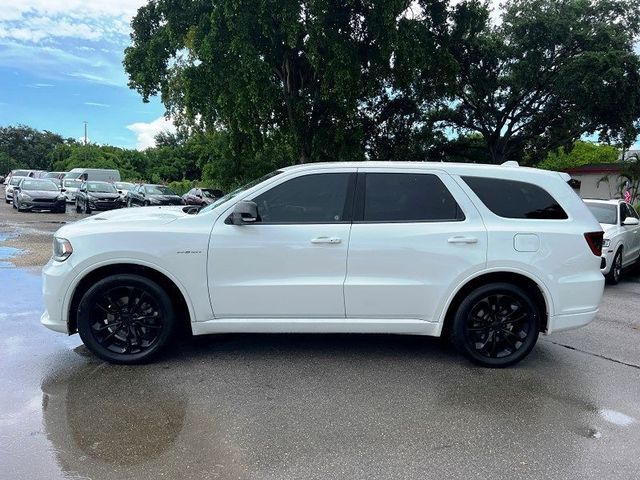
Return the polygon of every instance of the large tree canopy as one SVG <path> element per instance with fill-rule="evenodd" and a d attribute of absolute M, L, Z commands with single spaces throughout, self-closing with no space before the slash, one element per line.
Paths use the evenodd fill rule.
<path fill-rule="evenodd" d="M 274 150 L 287 145 L 298 162 L 392 157 L 396 143 L 406 152 L 412 151 L 413 133 L 422 114 L 412 98 L 398 95 L 403 84 L 408 86 L 420 60 L 423 71 L 431 73 L 429 82 L 421 85 L 421 102 L 444 89 L 446 78 L 436 72 L 444 69 L 437 54 L 446 31 L 446 1 L 423 2 L 421 17 L 428 19 L 420 25 L 411 16 L 411 0 L 218 0 L 210 1 L 153 0 L 139 10 L 132 23 L 132 45 L 126 50 L 124 64 L 132 86 L 146 99 L 159 92 L 168 112 L 179 122 L 196 128 L 227 131 L 231 154 L 247 150 L 253 152 Z"/>
<path fill-rule="evenodd" d="M 635 0 L 510 0 L 505 3 L 501 22 L 494 24 L 488 20 L 486 7 L 480 3 L 466 2 L 466 7 L 477 12 L 474 21 L 458 25 L 456 39 L 450 42 L 449 52 L 455 61 L 457 72 L 453 95 L 437 117 L 451 127 L 481 133 L 494 162 L 499 163 L 512 157 L 521 158 L 523 150 L 529 150 L 529 158 L 542 159 L 546 152 L 559 146 L 568 146 L 585 134 L 597 133 L 605 140 L 636 138 L 637 120 L 640 116 L 640 60 L 633 49 L 634 34 L 638 31 L 639 3 Z"/>
<path fill-rule="evenodd" d="M 61 144 L 65 141 L 61 135 L 47 131 L 42 131 L 23 125 L 0 127 L 0 158 L 3 158 L 1 165 L 6 171 L 16 168 L 28 168 L 33 169 L 46 170 L 50 168 L 52 163 L 51 152 L 55 146 Z"/>

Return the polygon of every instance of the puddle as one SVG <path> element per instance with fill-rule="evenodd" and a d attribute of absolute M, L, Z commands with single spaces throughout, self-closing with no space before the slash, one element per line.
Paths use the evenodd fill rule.
<path fill-rule="evenodd" d="M 0 268 L 10 268 L 14 265 L 7 261 L 25 252 L 19 249 L 11 247 L 4 247 L 0 246 Z M 2 239 L 0 236 L 0 242 Z"/>
<path fill-rule="evenodd" d="M 600 416 L 605 420 L 610 423 L 621 426 L 626 426 L 630 425 L 636 421 L 635 418 L 629 416 L 620 412 L 613 410 L 603 409 L 599 411 Z"/>

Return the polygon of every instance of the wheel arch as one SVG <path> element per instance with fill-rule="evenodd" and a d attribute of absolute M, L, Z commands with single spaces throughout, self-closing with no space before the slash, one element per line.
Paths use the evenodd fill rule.
<path fill-rule="evenodd" d="M 157 283 L 166 291 L 174 306 L 178 319 L 178 324 L 190 333 L 191 329 L 191 322 L 194 317 L 193 310 L 183 289 L 178 286 L 177 282 L 164 273 L 151 266 L 127 262 L 121 262 L 101 266 L 84 273 L 80 280 L 76 283 L 68 305 L 67 320 L 69 334 L 77 333 L 77 314 L 78 306 L 84 294 L 93 285 L 98 281 L 108 276 L 119 274 L 136 274 L 147 278 Z"/>
<path fill-rule="evenodd" d="M 531 294 L 533 299 L 539 306 L 543 314 L 540 325 L 540 331 L 543 332 L 547 331 L 552 310 L 551 298 L 549 293 L 540 281 L 522 272 L 510 271 L 494 271 L 490 272 L 485 272 L 469 279 L 459 287 L 455 293 L 451 296 L 446 306 L 442 324 L 442 336 L 449 335 L 450 330 L 454 315 L 459 305 L 469 292 L 479 287 L 490 283 L 503 282 L 514 284 Z"/>

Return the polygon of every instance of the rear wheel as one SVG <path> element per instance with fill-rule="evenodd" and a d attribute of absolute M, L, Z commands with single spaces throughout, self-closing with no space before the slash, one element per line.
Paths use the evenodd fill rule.
<path fill-rule="evenodd" d="M 605 277 L 607 282 L 608 283 L 614 285 L 619 283 L 621 277 L 622 271 L 622 248 L 619 248 L 614 257 L 613 262 L 609 271 Z"/>
<path fill-rule="evenodd" d="M 76 199 L 75 203 L 75 207 L 76 213 L 81 213 L 81 208 L 77 199 Z"/>
<path fill-rule="evenodd" d="M 83 342 L 95 355 L 108 362 L 123 364 L 132 364 L 146 362 L 158 354 L 169 342 L 175 326 L 175 313 L 169 296 L 159 285 L 145 277 L 131 274 L 121 274 L 111 276 L 99 281 L 85 293 L 79 305 L 77 321 L 78 331 Z"/>
<path fill-rule="evenodd" d="M 452 330 L 452 340 L 457 349 L 473 362 L 482 366 L 498 368 L 515 364 L 528 355 L 537 341 L 541 314 L 540 308 L 528 293 L 515 285 L 504 283 L 493 283 L 474 289 L 460 304 L 454 318 Z"/>

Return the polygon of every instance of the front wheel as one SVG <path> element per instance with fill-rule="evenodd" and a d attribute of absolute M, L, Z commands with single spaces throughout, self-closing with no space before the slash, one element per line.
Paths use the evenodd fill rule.
<path fill-rule="evenodd" d="M 459 306 L 455 315 L 452 328 L 452 340 L 457 349 L 473 362 L 482 366 L 496 368 L 510 366 L 520 361 L 530 353 L 538 338 L 541 313 L 539 306 L 528 293 L 519 287 L 508 283 L 494 283 L 479 287 L 466 296 Z"/>
<path fill-rule="evenodd" d="M 79 305 L 77 316 L 78 331 L 83 342 L 95 355 L 108 362 L 122 364 L 132 364 L 146 362 L 155 356 L 169 343 L 175 324 L 175 315 L 172 303 L 166 292 L 157 284 L 148 278 L 132 274 L 117 274 L 99 281 L 85 293 Z"/>
<path fill-rule="evenodd" d="M 610 270 L 606 275 L 605 278 L 607 282 L 612 285 L 618 284 L 620 280 L 622 272 L 622 250 L 623 249 L 619 248 L 614 257 Z"/>

